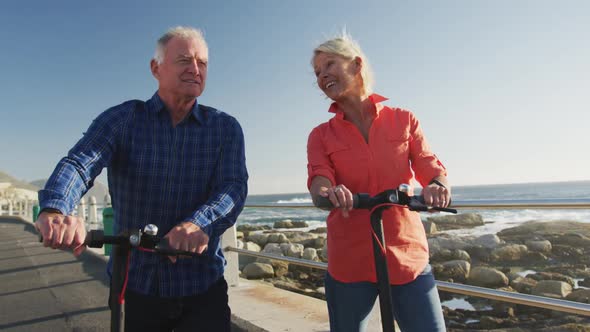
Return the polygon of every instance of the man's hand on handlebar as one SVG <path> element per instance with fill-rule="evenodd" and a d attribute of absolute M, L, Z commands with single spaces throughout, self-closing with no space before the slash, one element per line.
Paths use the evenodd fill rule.
<path fill-rule="evenodd" d="M 184 251 L 201 254 L 208 248 L 209 237 L 203 230 L 192 222 L 186 221 L 172 228 L 164 237 L 167 241 L 169 246 L 171 249 Z M 176 256 L 169 256 L 170 260 L 175 263 L 177 258 Z"/>
<path fill-rule="evenodd" d="M 83 220 L 74 216 L 65 216 L 60 213 L 54 212 L 42 212 L 39 216 L 34 225 L 37 230 L 42 237 L 44 246 L 53 248 L 54 249 L 73 249 L 74 256 L 78 256 L 84 251 L 86 247 L 84 243 L 86 235 L 85 225 Z"/>

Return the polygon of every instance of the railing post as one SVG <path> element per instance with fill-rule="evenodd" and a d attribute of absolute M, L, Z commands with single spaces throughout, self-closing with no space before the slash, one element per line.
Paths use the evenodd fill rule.
<path fill-rule="evenodd" d="M 30 213 L 29 206 L 29 199 L 27 198 L 25 198 L 23 202 L 22 212 L 21 213 L 25 219 L 29 217 Z"/>
<path fill-rule="evenodd" d="M 78 209 L 77 213 L 78 217 L 82 219 L 85 222 L 87 219 L 86 205 L 86 201 L 84 197 L 82 197 L 78 205 Z"/>
<path fill-rule="evenodd" d="M 237 235 L 235 226 L 232 226 L 224 232 L 221 239 L 221 243 L 227 263 L 225 271 L 224 276 L 229 286 L 239 286 L 239 256 L 237 252 L 227 251 L 226 252 L 225 248 L 230 247 L 235 248 L 237 245 L 236 235 Z"/>
<path fill-rule="evenodd" d="M 89 225 L 90 225 L 98 223 L 97 206 L 96 202 L 96 198 L 94 196 L 90 196 L 89 200 L 88 215 L 88 221 Z"/>

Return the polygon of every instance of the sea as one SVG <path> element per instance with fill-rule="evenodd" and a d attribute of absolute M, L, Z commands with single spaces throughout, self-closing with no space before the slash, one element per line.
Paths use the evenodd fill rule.
<path fill-rule="evenodd" d="M 525 204 L 536 204 L 557 203 L 561 204 L 578 203 L 590 204 L 590 181 L 555 182 L 509 184 L 462 186 L 452 187 L 452 199 L 455 205 L 481 204 L 500 204 L 504 203 Z M 307 230 L 325 226 L 327 212 L 313 207 L 309 193 L 289 193 L 291 194 L 249 195 L 246 201 L 246 206 L 237 221 L 238 225 L 245 224 L 268 225 L 272 227 L 274 222 L 288 219 L 294 221 L 305 221 L 309 226 Z M 447 231 L 458 235 L 472 235 L 495 234 L 503 229 L 516 226 L 526 221 L 537 220 L 547 221 L 554 220 L 567 220 L 583 222 L 590 222 L 590 209 L 530 209 L 524 208 L 500 210 L 494 209 L 466 209 L 459 209 L 458 213 L 477 213 L 483 216 L 485 225 L 470 229 Z M 423 219 L 434 216 L 429 213 L 420 213 Z M 414 191 L 419 195 L 420 187 Z M 262 208 L 249 206 L 271 206 Z"/>

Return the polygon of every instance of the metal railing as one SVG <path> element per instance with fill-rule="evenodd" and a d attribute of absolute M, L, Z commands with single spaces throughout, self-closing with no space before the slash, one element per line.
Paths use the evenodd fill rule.
<path fill-rule="evenodd" d="M 590 304 L 519 293 L 498 290 L 474 286 L 441 281 L 436 281 L 439 290 L 452 293 L 500 301 L 552 310 L 586 316 L 590 316 Z M 458 202 L 452 206 L 458 209 L 467 209 L 471 210 L 476 209 L 586 209 L 590 210 L 590 200 L 581 200 L 578 202 L 570 202 L 566 203 L 553 201 L 549 201 L 541 203 L 536 203 L 528 201 L 504 201 Z M 265 253 L 251 251 L 227 246 L 225 250 L 243 255 L 287 262 L 293 264 L 323 270 L 327 270 L 327 264 L 325 263 Z M 313 209 L 313 206 L 295 206 L 291 205 L 287 206 L 265 205 L 247 205 L 246 208 L 300 209 Z"/>

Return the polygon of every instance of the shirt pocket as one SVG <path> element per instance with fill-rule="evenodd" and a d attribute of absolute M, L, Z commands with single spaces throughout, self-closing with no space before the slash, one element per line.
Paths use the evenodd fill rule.
<path fill-rule="evenodd" d="M 339 184 L 343 183 L 350 189 L 354 188 L 358 185 L 360 181 L 366 178 L 368 166 L 368 158 L 360 151 L 347 144 L 338 144 L 332 146 L 326 151 L 334 168 L 336 181 Z"/>
<path fill-rule="evenodd" d="M 384 150 L 386 151 L 385 158 L 387 164 L 391 165 L 396 168 L 409 165 L 409 159 L 410 137 L 409 135 L 401 135 L 397 136 L 391 135 L 386 138 L 386 145 Z"/>

